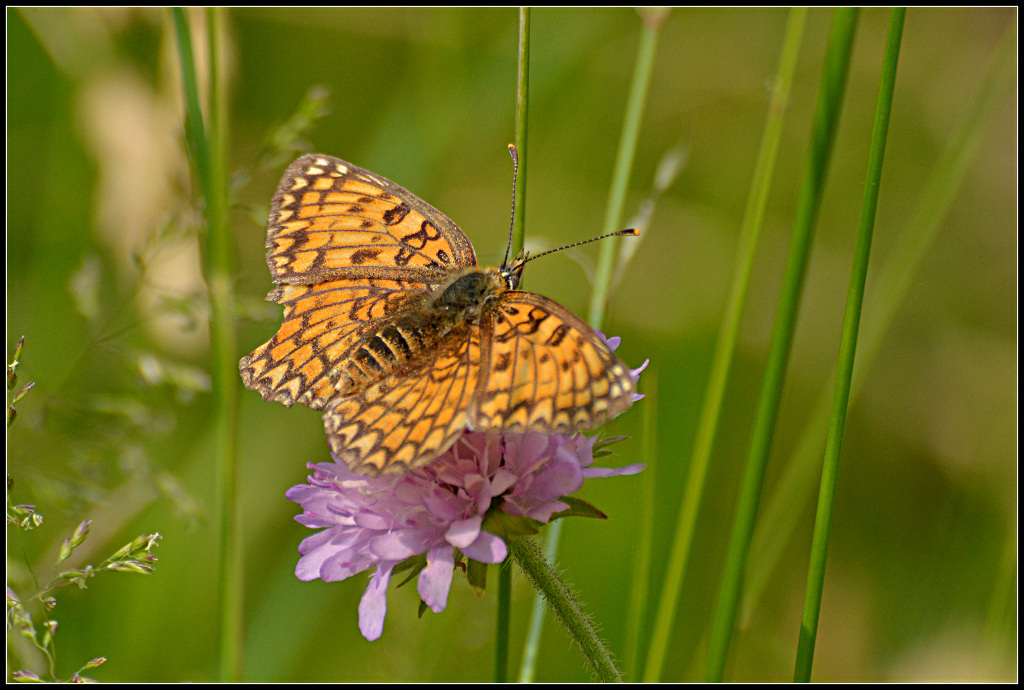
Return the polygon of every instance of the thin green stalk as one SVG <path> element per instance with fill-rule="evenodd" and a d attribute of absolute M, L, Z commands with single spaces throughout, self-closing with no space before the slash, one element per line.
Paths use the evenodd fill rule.
<path fill-rule="evenodd" d="M 530 7 L 521 7 L 519 11 L 519 28 L 517 74 L 517 88 L 515 130 L 515 143 L 519 156 L 519 181 L 516 186 L 513 204 L 513 216 L 514 220 L 512 234 L 511 257 L 516 257 L 525 245 L 525 206 L 527 171 L 527 139 L 528 129 L 527 125 L 529 82 L 530 20 Z"/>
<path fill-rule="evenodd" d="M 621 229 L 623 210 L 645 106 L 653 72 L 654 61 L 660 31 L 667 17 L 668 9 L 650 8 L 641 11 L 643 27 L 635 66 L 606 209 L 603 234 L 608 234 Z M 596 329 L 601 329 L 608 298 L 620 238 L 614 237 L 602 241 L 599 256 L 589 310 L 589 324 Z"/>
<path fill-rule="evenodd" d="M 495 660 L 495 683 L 507 683 L 508 675 L 509 639 L 511 606 L 512 572 L 510 559 L 506 558 L 499 566 L 497 621 Z"/>
<path fill-rule="evenodd" d="M 676 528 L 647 657 L 644 682 L 656 682 L 661 678 L 669 642 L 676 617 L 679 596 L 686 576 L 696 521 L 702 501 L 706 476 L 730 370 L 748 289 L 751 270 L 762 225 L 794 74 L 808 12 L 804 7 L 790 10 L 772 96 L 740 234 L 734 272 L 713 359 L 708 385 L 701 411 Z"/>
<path fill-rule="evenodd" d="M 642 407 L 642 424 L 641 443 L 642 461 L 648 466 L 643 475 L 643 493 L 641 501 L 640 528 L 633 560 L 632 586 L 627 615 L 626 639 L 629 646 L 625 666 L 631 680 L 638 680 L 643 677 L 640 651 L 644 644 L 644 631 L 649 600 L 649 585 L 652 560 L 655 512 L 656 460 L 657 455 L 656 438 L 657 431 L 656 424 L 658 403 L 656 371 L 649 370 L 644 374 L 643 385 L 645 401 Z"/>
<path fill-rule="evenodd" d="M 199 98 L 195 64 L 192 48 L 191 34 L 184 8 L 176 7 L 171 9 L 175 27 L 185 97 L 186 111 L 185 129 L 205 200 L 212 196 L 211 185 L 212 179 L 209 148 Z"/>
<path fill-rule="evenodd" d="M 517 182 L 514 187 L 512 222 L 507 259 L 518 256 L 524 245 L 525 237 L 525 200 L 527 173 L 527 124 L 529 89 L 529 49 L 530 15 L 529 8 L 522 7 L 519 13 L 519 24 L 515 132 L 515 143 L 517 154 Z M 497 614 L 495 678 L 496 682 L 506 682 L 508 678 L 508 661 L 510 645 L 511 598 L 512 576 L 510 555 L 499 567 L 499 588 Z"/>
<path fill-rule="evenodd" d="M 899 234 L 891 258 L 881 270 L 867 308 L 858 350 L 858 364 L 852 384 L 851 399 L 856 399 L 873 361 L 911 286 L 923 260 L 936 238 L 946 215 L 984 138 L 990 117 L 1016 63 L 1016 27 L 1012 24 L 1005 32 L 967 117 L 948 148 L 927 179 L 906 231 Z M 814 480 L 818 477 L 817 459 L 825 440 L 829 410 L 829 390 L 824 390 L 806 423 L 776 490 L 767 502 L 753 539 L 740 614 L 739 626 L 743 627 L 763 594 L 813 495 Z"/>
<path fill-rule="evenodd" d="M 824 581 L 828 542 L 834 505 L 840 455 L 848 406 L 857 339 L 876 211 L 905 13 L 905 8 L 894 8 L 891 12 L 868 163 L 867 177 L 860 224 L 857 237 L 835 382 L 835 391 L 830 425 L 826 444 L 805 597 L 794 678 L 795 682 L 809 682 L 812 665 Z"/>
<path fill-rule="evenodd" d="M 224 98 L 219 69 L 217 11 L 208 9 L 210 81 L 208 131 L 205 127 L 200 103 L 188 21 L 183 8 L 173 8 L 173 14 L 178 40 L 187 112 L 186 128 L 203 194 L 206 215 L 205 268 L 211 312 L 210 327 L 218 497 L 220 604 L 220 676 L 223 681 L 240 681 L 243 674 L 243 568 L 238 515 L 237 470 L 238 382 L 236 358 L 233 249 L 227 225 L 226 138 L 222 115 Z"/>
<path fill-rule="evenodd" d="M 648 8 L 640 11 L 643 22 L 643 28 L 616 161 L 606 214 L 604 235 L 615 231 L 619 228 L 646 98 L 652 76 L 658 36 L 668 14 L 666 8 Z M 592 327 L 600 329 L 613 275 L 618 239 L 613 237 L 602 241 L 601 249 L 588 320 Z M 518 682 L 532 682 L 534 665 L 542 631 L 545 612 L 539 594 L 534 606 Z M 560 521 L 549 526 L 546 540 L 545 553 L 549 560 L 554 560 L 559 544 L 562 525 Z"/>
<path fill-rule="evenodd" d="M 1012 524 L 1008 525 L 999 560 L 995 570 L 995 579 L 986 612 L 983 629 L 983 638 L 986 648 L 997 655 L 1007 644 L 1007 636 L 1016 641 L 1016 610 L 1015 602 L 1017 583 L 1018 532 L 1015 519 Z"/>
<path fill-rule="evenodd" d="M 812 232 L 820 205 L 828 163 L 839 120 L 857 16 L 857 9 L 842 8 L 835 11 L 815 118 L 810 152 L 794 225 L 792 241 L 763 383 L 741 485 L 722 584 L 712 623 L 707 661 L 706 680 L 721 681 L 724 672 L 747 555 L 761 493 L 788 361 L 811 243 Z"/>
<path fill-rule="evenodd" d="M 510 542 L 510 553 L 522 571 L 544 597 L 557 619 L 561 622 L 580 651 L 591 670 L 601 682 L 620 682 L 622 678 L 608 649 L 598 635 L 592 622 L 552 566 L 542 555 L 535 541 L 528 538 L 520 538 Z"/>

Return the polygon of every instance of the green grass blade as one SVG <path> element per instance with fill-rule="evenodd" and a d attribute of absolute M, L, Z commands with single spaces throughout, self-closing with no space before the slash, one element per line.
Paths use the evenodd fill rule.
<path fill-rule="evenodd" d="M 858 365 L 852 382 L 851 399 L 857 398 L 869 369 L 927 254 L 983 140 L 997 100 L 1015 65 L 1016 31 L 1012 25 L 1002 39 L 969 113 L 953 142 L 929 175 L 906 232 L 900 234 L 891 258 L 881 270 L 866 312 L 860 339 Z M 824 390 L 810 415 L 774 493 L 768 500 L 754 535 L 738 625 L 744 626 L 764 592 L 811 499 L 818 474 L 816 467 L 818 455 L 825 441 L 829 410 L 829 390 Z"/>
<path fill-rule="evenodd" d="M 243 675 L 243 567 L 238 515 L 237 474 L 238 386 L 233 251 L 227 225 L 226 135 L 222 117 L 224 98 L 219 69 L 217 11 L 212 9 L 207 12 L 210 56 L 209 131 L 205 129 L 199 98 L 191 35 L 187 17 L 182 8 L 173 8 L 173 13 L 180 57 L 187 113 L 186 128 L 203 194 L 206 218 L 204 263 L 210 306 L 211 369 L 216 433 L 216 454 L 218 503 L 220 602 L 220 676 L 222 681 L 239 681 Z"/>
<path fill-rule="evenodd" d="M 643 492 L 641 500 L 640 528 L 633 560 L 632 586 L 627 614 L 626 638 L 628 646 L 625 666 L 631 680 L 638 680 L 643 677 L 641 662 L 641 650 L 644 645 L 644 630 L 649 599 L 649 586 L 652 561 L 656 494 L 655 496 L 657 462 L 656 427 L 658 400 L 657 373 L 649 369 L 644 375 L 643 388 L 645 398 L 642 410 L 642 433 L 641 437 L 642 461 L 648 466 L 643 473 Z"/>
<path fill-rule="evenodd" d="M 644 682 L 655 682 L 661 678 L 669 642 L 677 612 L 679 595 L 688 569 L 690 549 L 703 494 L 706 476 L 747 293 L 752 265 L 759 237 L 782 133 L 785 111 L 788 103 L 807 14 L 805 7 L 790 10 L 773 92 L 738 243 L 736 264 L 712 363 L 708 386 L 703 402 L 671 550 L 645 666 Z"/>
<path fill-rule="evenodd" d="M 643 26 L 621 135 L 609 195 L 602 234 L 608 234 L 621 229 L 623 210 L 645 106 L 651 80 L 660 31 L 667 17 L 668 9 L 642 9 Z M 596 329 L 601 329 L 609 295 L 620 238 L 613 237 L 602 241 L 595 276 L 595 281 L 591 297 L 588 322 Z"/>
<path fill-rule="evenodd" d="M 513 216 L 512 243 L 510 252 L 510 258 L 516 257 L 523 248 L 525 241 L 525 207 L 527 171 L 528 115 L 530 39 L 530 7 L 521 7 L 519 14 L 519 28 L 517 74 L 517 89 L 515 131 L 515 143 L 519 157 L 518 181 L 513 202 Z"/>
<path fill-rule="evenodd" d="M 624 204 L 646 98 L 652 76 L 658 36 L 669 11 L 662 9 L 642 10 L 643 28 L 626 111 L 606 214 L 604 234 L 618 230 Z M 602 245 L 588 319 L 591 326 L 600 329 L 613 275 L 619 237 L 602 240 Z M 536 656 L 543 628 L 545 609 L 538 593 L 535 602 L 518 682 L 532 682 Z M 563 525 L 560 521 L 548 526 L 545 548 L 545 555 L 548 561 L 555 561 Z"/>
<path fill-rule="evenodd" d="M 507 259 L 516 257 L 522 249 L 525 241 L 525 212 L 526 170 L 527 123 L 529 92 L 529 71 L 530 17 L 529 8 L 521 7 L 519 14 L 519 25 L 515 133 L 515 145 L 518 153 L 517 182 L 514 189 L 511 236 Z M 499 588 L 497 612 L 495 682 L 507 682 L 509 661 L 512 581 L 511 555 L 499 567 Z"/>
<path fill-rule="evenodd" d="M 183 8 L 175 7 L 172 12 L 175 27 L 179 59 L 181 67 L 186 109 L 186 135 L 194 160 L 204 199 L 209 199 L 212 195 L 212 175 L 210 161 L 210 152 L 200 104 L 194 57 L 192 49 L 192 39 L 187 17 Z"/>
<path fill-rule="evenodd" d="M 749 450 L 745 465 L 721 588 L 712 621 L 706 670 L 707 681 L 720 681 L 723 677 L 751 537 L 759 503 L 789 356 L 810 248 L 812 232 L 820 205 L 828 163 L 839 120 L 857 18 L 857 9 L 836 9 L 825 60 L 825 68 L 815 116 L 809 159 L 801 191 L 782 291 Z"/>
<path fill-rule="evenodd" d="M 511 561 L 508 556 L 498 567 L 499 574 L 498 585 L 497 625 L 495 651 L 495 683 L 501 683 L 507 682 L 508 674 L 509 638 L 511 611 L 512 572 Z"/>
<path fill-rule="evenodd" d="M 879 189 L 906 8 L 894 8 L 891 12 L 868 163 L 866 186 L 855 250 L 837 369 L 831 421 L 826 444 L 819 499 L 813 537 L 794 680 L 809 683 L 821 604 L 829 537 L 837 483 L 838 469 L 849 399 L 859 326 L 878 199 Z"/>

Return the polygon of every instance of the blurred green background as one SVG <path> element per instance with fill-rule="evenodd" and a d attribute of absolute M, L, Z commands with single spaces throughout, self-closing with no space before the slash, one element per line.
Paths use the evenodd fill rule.
<path fill-rule="evenodd" d="M 145 9 L 7 9 L 7 347 L 27 336 L 18 379 L 36 381 L 7 436 L 12 501 L 35 504 L 47 523 L 29 534 L 8 526 L 8 581 L 22 596 L 34 593 L 31 575 L 46 582 L 60 543 L 81 519 L 93 519 L 93 532 L 69 564 L 97 563 L 141 532 L 163 534 L 154 575 L 105 574 L 58 593 L 58 674 L 66 677 L 93 656 L 110 660 L 89 674 L 103 681 L 201 681 L 217 678 L 216 526 L 205 292 L 199 264 L 198 222 L 183 143 L 181 86 L 169 11 Z M 822 681 L 1016 680 L 1017 98 L 1014 78 L 1004 80 L 981 146 L 850 409 L 813 675 Z M 688 154 L 684 169 L 663 198 L 611 303 L 604 331 L 622 336 L 621 357 L 633 367 L 650 358 L 641 391 L 657 379 L 657 391 L 609 426 L 631 436 L 611 462 L 639 462 L 643 414 L 656 416 L 656 460 L 643 475 L 593 481 L 581 492 L 610 518 L 566 523 L 559 562 L 618 657 L 627 656 L 626 621 L 644 481 L 656 482 L 652 597 L 657 597 L 679 501 L 786 19 L 786 10 L 674 10 L 663 29 L 626 210 L 631 215 L 648 194 L 660 157 L 681 142 Z M 391 178 L 444 211 L 468 233 L 483 264 L 501 261 L 510 201 L 517 23 L 516 9 L 247 9 L 224 13 L 231 171 L 239 171 L 233 225 L 238 254 L 239 358 L 276 331 L 280 308 L 261 300 L 272 285 L 263 257 L 265 211 L 288 158 L 257 166 L 269 133 L 290 119 L 311 86 L 327 88 L 329 112 L 304 133 L 310 151 L 332 154 Z M 367 580 L 301 583 L 293 575 L 299 541 L 307 535 L 284 491 L 306 479 L 306 463 L 328 460 L 319 413 L 276 405 L 241 392 L 241 506 L 245 536 L 246 677 L 255 681 L 486 681 L 492 677 L 495 591 L 478 599 L 457 576 L 446 612 L 417 619 L 415 588 L 392 589 L 383 638 L 370 644 L 359 635 L 355 612 Z M 539 248 L 599 234 L 639 35 L 640 17 L 630 9 L 538 9 L 533 11 L 526 226 L 529 246 Z M 830 12 L 810 13 L 753 282 L 664 679 L 698 679 L 777 297 L 804 162 Z M 1016 9 L 909 10 L 906 21 L 868 285 L 865 320 L 887 296 L 873 293 L 872 275 L 892 260 L 928 177 L 961 128 Z M 874 8 L 861 13 L 845 107 L 818 227 L 765 493 L 767 501 L 836 360 L 888 14 Z M 734 637 L 727 677 L 738 681 L 792 678 L 813 513 L 811 496 L 793 505 L 801 524 L 752 615 Z M 584 268 L 563 254 L 530 265 L 526 285 L 585 316 L 590 291 Z M 538 662 L 538 680 L 578 681 L 590 678 L 564 633 L 549 619 Z M 513 668 L 533 602 L 529 584 L 517 577 L 513 597 Z M 8 669 L 45 669 L 9 634 Z M 203 14 L 194 12 L 198 60 L 204 65 Z"/>

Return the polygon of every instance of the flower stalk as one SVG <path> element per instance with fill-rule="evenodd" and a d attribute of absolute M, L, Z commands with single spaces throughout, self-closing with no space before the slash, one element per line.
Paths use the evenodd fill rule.
<path fill-rule="evenodd" d="M 573 596 L 571 592 L 548 561 L 544 557 L 535 541 L 528 538 L 520 538 L 510 543 L 510 551 L 517 564 L 538 591 L 542 594 L 555 616 L 562 624 L 580 650 L 589 667 L 601 682 L 622 682 L 622 677 L 609 651 L 597 633 L 593 623 Z"/>

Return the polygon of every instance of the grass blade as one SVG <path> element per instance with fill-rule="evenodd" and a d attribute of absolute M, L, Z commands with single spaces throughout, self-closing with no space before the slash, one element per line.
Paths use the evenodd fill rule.
<path fill-rule="evenodd" d="M 220 637 L 221 667 L 220 673 L 222 681 L 238 681 L 243 676 L 243 568 L 237 497 L 237 448 L 238 388 L 233 251 L 226 220 L 228 206 L 225 157 L 226 143 L 222 114 L 224 95 L 219 72 L 217 10 L 211 9 L 207 12 L 210 56 L 209 131 L 205 127 L 199 98 L 190 27 L 184 9 L 173 8 L 187 109 L 186 130 L 202 189 L 206 216 L 204 266 L 209 295 L 212 384 L 215 409 L 218 519 L 220 543 L 219 560 L 221 622 Z"/>
<path fill-rule="evenodd" d="M 772 97 L 738 243 L 736 265 L 711 367 L 707 391 L 704 397 L 671 550 L 645 666 L 644 682 L 654 682 L 660 679 L 677 610 L 679 596 L 688 568 L 690 549 L 704 490 L 704 485 L 746 298 L 751 270 L 763 220 L 782 132 L 785 111 L 788 103 L 807 14 L 805 7 L 790 10 Z"/>
<path fill-rule="evenodd" d="M 713 618 L 706 669 L 707 681 L 720 681 L 723 677 L 751 537 L 759 503 L 789 356 L 809 253 L 812 232 L 820 205 L 829 160 L 839 120 L 857 18 L 857 9 L 837 9 L 834 16 L 814 124 L 811 147 L 794 225 L 793 236 L 763 384 L 754 423 L 753 434 L 744 470 L 722 584 Z"/>
<path fill-rule="evenodd" d="M 850 388 L 877 204 L 905 13 L 905 8 L 894 8 L 891 13 L 868 163 L 866 186 L 857 238 L 836 376 L 833 406 L 821 478 L 821 485 L 813 538 L 794 680 L 798 682 L 809 682 L 820 611 L 829 536 L 837 483 L 838 469 L 850 393 Z"/>

